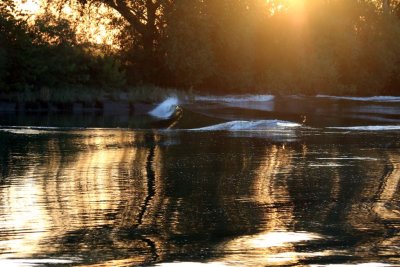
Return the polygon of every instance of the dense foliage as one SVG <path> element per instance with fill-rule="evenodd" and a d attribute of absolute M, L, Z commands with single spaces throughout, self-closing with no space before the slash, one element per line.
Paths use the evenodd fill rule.
<path fill-rule="evenodd" d="M 105 6 L 119 15 L 113 21 L 125 26 L 117 37 L 118 50 L 106 53 L 94 48 L 93 44 L 79 42 L 70 22 L 60 17 L 46 15 L 38 18 L 31 24 L 15 16 L 13 1 L 5 0 L 0 5 L 0 90 L 40 90 L 44 88 L 64 88 L 79 86 L 110 88 L 147 83 L 221 93 L 242 92 L 270 92 L 284 94 L 294 93 L 311 94 L 323 93 L 334 94 L 400 94 L 400 3 L 394 0 L 320 0 L 316 1 L 290 0 L 142 0 L 135 1 L 117 0 L 69 0 L 70 4 L 80 5 L 84 9 L 94 9 Z"/>
<path fill-rule="evenodd" d="M 42 91 L 48 94 L 53 90 L 66 90 L 72 86 L 96 87 L 100 86 L 104 88 L 124 85 L 125 76 L 118 61 L 111 55 L 97 55 L 91 52 L 88 45 L 78 43 L 68 21 L 49 15 L 38 17 L 33 24 L 28 22 L 25 18 L 19 16 L 12 1 L 7 0 L 0 3 L 0 92 L 21 92 Z"/>
<path fill-rule="evenodd" d="M 273 2 L 249 0 L 236 1 L 224 0 L 190 1 L 177 1 L 170 17 L 166 41 L 167 67 L 173 74 L 178 85 L 188 85 L 225 90 L 260 91 L 270 91 L 278 93 L 294 93 L 315 94 L 319 93 L 342 94 L 400 94 L 400 21 L 393 11 L 384 12 L 379 2 L 355 0 L 311 1 L 290 1 L 288 6 L 272 14 L 267 11 L 273 9 Z M 392 2 L 393 10 L 396 3 Z"/>

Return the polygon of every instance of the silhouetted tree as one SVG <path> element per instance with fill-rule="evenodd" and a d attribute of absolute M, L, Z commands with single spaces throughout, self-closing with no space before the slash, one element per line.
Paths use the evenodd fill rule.
<path fill-rule="evenodd" d="M 138 44 L 133 48 L 141 50 L 141 54 L 134 59 L 135 60 L 139 61 L 142 74 L 142 78 L 146 81 L 153 81 L 157 78 L 158 70 L 163 61 L 160 60 L 161 48 L 160 44 L 163 37 L 166 24 L 166 15 L 173 4 L 174 0 L 79 0 L 83 5 L 94 4 L 103 4 L 117 11 L 126 21 L 129 25 L 129 32 L 135 36 L 135 40 Z"/>
<path fill-rule="evenodd" d="M 46 0 L 52 2 L 82 4 L 83 8 L 96 12 L 96 7 L 107 7 L 121 15 L 111 22 L 126 25 L 119 35 L 120 48 L 117 61 L 115 53 L 92 55 L 94 44 L 82 43 L 77 39 L 69 21 L 55 16 L 38 17 L 33 25 L 10 14 L 15 2 L 7 0 L 0 2 L 2 15 L 0 19 L 0 82 L 10 88 L 20 88 L 62 87 L 67 84 L 102 87 L 118 87 L 124 84 L 126 75 L 130 85 L 142 82 L 226 93 L 237 91 L 251 92 L 264 91 L 279 93 L 380 94 L 384 93 L 399 94 L 400 76 L 400 0 L 328 0 L 324 1 L 250 0 Z"/>

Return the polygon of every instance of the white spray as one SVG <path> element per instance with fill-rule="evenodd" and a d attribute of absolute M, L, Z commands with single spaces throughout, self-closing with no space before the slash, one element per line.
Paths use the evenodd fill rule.
<path fill-rule="evenodd" d="M 256 121 L 232 121 L 219 124 L 201 128 L 193 129 L 191 130 L 206 131 L 241 131 L 262 130 L 275 129 L 292 128 L 301 127 L 301 124 L 296 123 L 287 121 L 275 120 L 260 120 Z"/>
<path fill-rule="evenodd" d="M 151 111 L 148 113 L 152 116 L 161 119 L 168 119 L 172 117 L 176 111 L 177 106 L 178 108 L 179 101 L 177 97 L 169 97 L 160 104 L 155 108 Z"/>

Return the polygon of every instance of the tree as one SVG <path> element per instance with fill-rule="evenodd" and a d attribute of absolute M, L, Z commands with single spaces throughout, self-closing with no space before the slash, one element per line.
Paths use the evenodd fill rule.
<path fill-rule="evenodd" d="M 196 0 L 178 0 L 171 11 L 167 18 L 168 24 L 166 32 L 168 37 L 165 40 L 164 47 L 166 54 L 166 65 L 174 80 L 173 84 L 176 86 L 192 87 L 200 85 L 215 72 L 215 60 L 212 45 L 213 41 L 210 34 L 211 28 L 210 22 L 206 15 L 202 1 Z"/>
<path fill-rule="evenodd" d="M 134 40 L 139 44 L 134 48 L 141 50 L 140 59 L 136 58 L 140 63 L 142 70 L 144 81 L 154 81 L 157 70 L 161 63 L 160 60 L 161 48 L 160 43 L 163 36 L 166 25 L 165 16 L 171 8 L 174 1 L 172 0 L 79 0 L 83 5 L 94 4 L 103 4 L 117 11 L 126 21 L 129 25 L 130 31 L 138 40 Z"/>
<path fill-rule="evenodd" d="M 0 80 L 9 84 L 21 82 L 35 87 L 48 86 L 59 86 L 64 80 L 56 76 L 71 78 L 68 82 L 101 87 L 123 84 L 126 72 L 130 83 L 135 84 L 142 82 L 188 88 L 217 90 L 221 93 L 233 90 L 251 92 L 256 90 L 280 93 L 292 93 L 371 94 L 382 91 L 389 84 L 392 89 L 399 85 L 400 53 L 400 21 L 397 13 L 400 8 L 400 0 L 326 0 L 322 1 L 260 0 L 44 0 L 62 7 L 68 3 L 78 9 L 83 6 L 85 12 L 96 12 L 98 18 L 106 6 L 109 29 L 115 26 L 122 30 L 119 36 L 120 48 L 117 62 L 111 50 L 98 49 L 98 44 L 94 45 L 77 38 L 69 21 L 61 15 L 39 17 L 33 26 L 10 15 L 14 0 L 5 0 L 0 2 L 2 13 L 0 20 Z M 83 5 L 76 5 L 78 1 Z"/>
<path fill-rule="evenodd" d="M 9 91 L 18 92 L 45 91 L 64 90 L 69 87 L 92 86 L 99 88 L 122 86 L 125 80 L 125 74 L 121 69 L 119 62 L 111 55 L 105 55 L 99 56 L 91 54 L 86 45 L 77 42 L 75 33 L 71 27 L 69 21 L 58 18 L 51 14 L 45 14 L 36 17 L 34 23 L 28 23 L 23 16 L 18 16 L 13 1 L 0 2 L 0 92 Z"/>
<path fill-rule="evenodd" d="M 383 12 L 386 14 L 390 13 L 390 8 L 391 0 L 382 0 L 383 4 L 382 2 L 383 10 Z"/>

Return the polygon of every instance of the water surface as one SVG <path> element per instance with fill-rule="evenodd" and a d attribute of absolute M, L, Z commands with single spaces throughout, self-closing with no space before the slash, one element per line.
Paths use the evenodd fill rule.
<path fill-rule="evenodd" d="M 395 102 L 368 102 L 323 98 L 320 106 L 317 98 L 275 99 L 266 97 L 239 101 L 223 101 L 217 98 L 203 98 L 193 103 L 181 103 L 183 113 L 164 122 L 148 117 L 132 127 L 124 124 L 108 125 L 103 117 L 89 128 L 73 124 L 59 126 L 66 120 L 49 120 L 47 125 L 31 119 L 36 116 L 19 115 L 19 121 L 10 120 L 11 114 L 0 116 L 0 147 L 0 266 L 185 266 L 189 264 L 224 266 L 318 266 L 370 264 L 374 266 L 400 266 L 400 153 L 399 104 Z"/>

